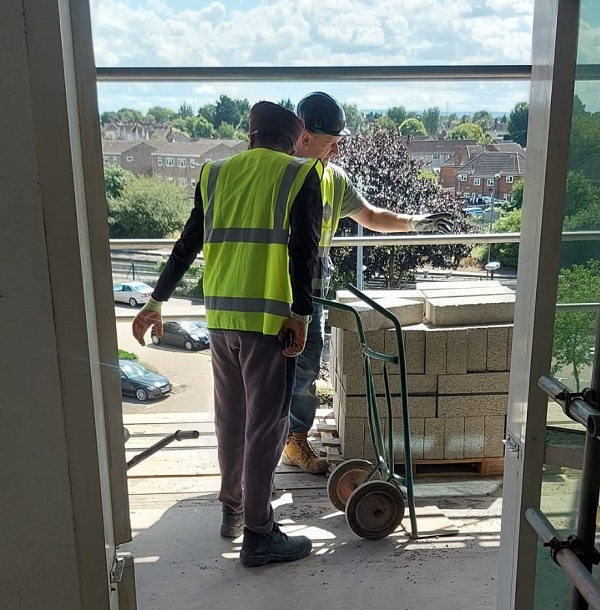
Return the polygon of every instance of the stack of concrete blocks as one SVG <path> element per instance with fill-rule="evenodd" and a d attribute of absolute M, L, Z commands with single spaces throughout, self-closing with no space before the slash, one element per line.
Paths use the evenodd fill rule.
<path fill-rule="evenodd" d="M 406 361 L 412 456 L 417 461 L 482 461 L 486 458 L 502 458 L 506 418 L 515 293 L 495 281 L 462 281 L 452 283 L 442 282 L 418 283 L 416 290 L 370 291 L 365 293 L 395 315 L 401 324 Z M 330 368 L 334 394 L 334 413 L 344 458 L 374 459 L 367 413 L 362 353 L 359 345 L 356 322 L 352 314 L 329 308 L 329 323 L 331 327 Z M 398 343 L 393 324 L 347 291 L 339 291 L 336 300 L 350 304 L 359 311 L 366 335 L 367 346 L 379 352 L 397 354 Z M 397 365 L 389 366 L 394 434 L 395 462 L 404 462 L 403 423 L 400 375 Z M 383 430 L 387 434 L 387 405 L 385 397 L 382 362 L 370 360 Z"/>

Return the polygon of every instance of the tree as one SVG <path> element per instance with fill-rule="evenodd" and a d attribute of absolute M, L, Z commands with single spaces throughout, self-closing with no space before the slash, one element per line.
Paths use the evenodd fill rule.
<path fill-rule="evenodd" d="M 576 169 L 578 165 L 592 155 L 600 153 L 600 118 L 586 112 L 585 114 L 574 116 L 572 121 L 570 147 L 569 150 L 569 164 L 570 168 Z"/>
<path fill-rule="evenodd" d="M 580 210 L 586 207 L 599 205 L 599 194 L 598 189 L 594 187 L 590 181 L 580 172 L 574 171 L 569 171 L 567 175 L 565 205 L 565 216 L 571 216 L 575 214 Z"/>
<path fill-rule="evenodd" d="M 215 106 L 214 125 L 218 130 L 222 122 L 227 122 L 235 128 L 243 128 L 241 124 L 243 120 L 247 121 L 250 109 L 250 105 L 247 99 L 233 99 L 225 95 L 221 95 Z"/>
<path fill-rule="evenodd" d="M 118 121 L 119 117 L 118 113 L 110 111 L 106 111 L 101 114 L 100 120 L 103 125 L 112 121 Z"/>
<path fill-rule="evenodd" d="M 483 130 L 479 125 L 472 123 L 461 123 L 448 134 L 448 139 L 455 140 L 474 140 L 478 143 L 482 144 L 485 143 L 485 136 Z"/>
<path fill-rule="evenodd" d="M 576 391 L 580 391 L 580 377 L 583 367 L 591 365 L 592 361 L 591 350 L 595 344 L 597 314 L 593 312 L 563 312 L 559 309 L 556 314 L 555 323 L 553 352 L 554 360 L 552 370 L 554 374 L 567 367 L 571 368 L 576 387 Z M 569 269 L 563 269 L 559 276 L 557 295 L 557 303 L 591 303 L 598 302 L 600 295 L 600 260 L 590 260 L 584 265 L 576 265 Z"/>
<path fill-rule="evenodd" d="M 386 115 L 382 115 L 376 119 L 375 124 L 375 128 L 378 129 L 388 131 L 397 131 L 398 127 L 396 123 L 390 117 Z"/>
<path fill-rule="evenodd" d="M 165 238 L 171 236 L 182 229 L 189 215 L 190 207 L 186 191 L 182 188 L 170 183 L 157 180 L 147 177 L 139 177 L 127 182 L 121 193 L 120 198 L 110 199 L 108 203 L 109 213 L 110 236 L 116 238 Z"/>
<path fill-rule="evenodd" d="M 215 112 L 216 108 L 215 104 L 206 104 L 198 109 L 197 115 L 206 119 L 210 124 L 214 126 L 215 122 Z"/>
<path fill-rule="evenodd" d="M 387 131 L 377 130 L 371 135 L 356 136 L 343 139 L 338 161 L 370 203 L 378 207 L 404 213 L 418 213 L 448 211 L 455 214 L 455 230 L 466 231 L 467 226 L 461 211 L 463 203 L 451 193 L 445 192 L 426 177 L 419 177 L 421 165 L 410 158 L 404 140 L 398 130 Z M 395 287 L 409 278 L 416 267 L 425 263 L 438 267 L 455 268 L 469 250 L 468 246 L 455 245 L 438 247 L 424 246 L 404 247 L 386 246 L 368 247 L 364 249 L 365 279 L 383 278 L 388 288 Z M 334 279 L 348 281 L 356 271 L 356 249 L 335 247 L 331 250 L 335 268 Z M 356 223 L 350 219 L 341 219 L 339 232 L 344 235 L 356 234 Z M 364 228 L 365 235 L 377 234 Z"/>
<path fill-rule="evenodd" d="M 504 266 L 513 267 L 517 267 L 518 261 L 519 243 L 504 243 L 502 244 L 492 244 L 491 257 L 499 262 Z M 498 220 L 493 223 L 492 233 L 503 233 L 520 232 L 521 226 L 522 211 L 519 207 L 501 216 Z"/>
<path fill-rule="evenodd" d="M 514 183 L 511 193 L 511 197 L 510 201 L 505 204 L 507 210 L 520 209 L 522 208 L 523 200 L 524 181 L 525 180 L 521 179 Z"/>
<path fill-rule="evenodd" d="M 414 118 L 406 118 L 402 123 L 399 128 L 401 133 L 406 136 L 409 135 L 413 136 L 418 135 L 427 135 L 426 129 L 422 121 L 418 119 Z"/>
<path fill-rule="evenodd" d="M 121 197 L 124 189 L 128 182 L 135 179 L 135 175 L 131 172 L 122 168 L 117 165 L 108 165 L 104 167 L 104 178 L 106 198 L 109 199 L 117 199 Z"/>
<path fill-rule="evenodd" d="M 527 141 L 528 118 L 529 110 L 529 106 L 527 102 L 518 102 L 510 113 L 508 121 L 507 130 L 508 136 L 523 147 L 526 147 Z"/>
<path fill-rule="evenodd" d="M 193 109 L 191 105 L 185 102 L 180 105 L 177 115 L 181 118 L 192 117 L 194 114 Z"/>
<path fill-rule="evenodd" d="M 220 139 L 234 139 L 236 131 L 235 127 L 231 124 L 227 122 L 222 122 L 217 129 L 217 133 Z"/>
<path fill-rule="evenodd" d="M 584 264 L 589 260 L 600 260 L 600 241 L 589 240 L 591 241 L 563 241 L 561 255 L 561 266 L 565 267 L 580 264 Z M 581 209 L 574 214 L 566 217 L 563 226 L 563 231 L 596 231 L 600 230 L 600 209 L 597 203 L 593 203 Z"/>
<path fill-rule="evenodd" d="M 291 98 L 287 98 L 279 101 L 278 104 L 283 107 L 293 112 L 295 112 L 295 107 L 294 103 L 289 99 Z"/>
<path fill-rule="evenodd" d="M 143 114 L 139 111 L 133 109 L 127 108 L 121 108 L 117 113 L 120 121 L 135 121 L 142 122 L 143 118 Z"/>
<path fill-rule="evenodd" d="M 493 118 L 490 112 L 486 110 L 481 110 L 474 113 L 472 117 L 471 122 L 478 125 L 485 131 L 491 128 L 494 122 Z"/>
<path fill-rule="evenodd" d="M 387 109 L 386 115 L 395 122 L 396 126 L 400 126 L 407 117 L 407 112 L 404 106 L 399 106 L 395 107 Z"/>
<path fill-rule="evenodd" d="M 175 118 L 176 114 L 173 110 L 165 107 L 156 106 L 149 109 L 147 115 L 152 115 L 157 123 L 166 123 L 170 122 Z"/>
<path fill-rule="evenodd" d="M 345 104 L 344 102 L 343 106 L 346 118 L 346 126 L 349 130 L 355 134 L 359 133 L 362 131 L 364 124 L 364 118 L 362 113 L 359 109 L 357 105 L 353 104 Z"/>
<path fill-rule="evenodd" d="M 441 121 L 440 113 L 440 109 L 437 107 L 430 107 L 425 109 L 422 116 L 422 122 L 425 128 L 427 135 L 433 138 L 436 138 L 438 133 Z"/>

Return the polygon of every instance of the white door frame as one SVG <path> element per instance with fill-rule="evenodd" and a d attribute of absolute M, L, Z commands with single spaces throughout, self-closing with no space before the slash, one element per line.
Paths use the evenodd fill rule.
<path fill-rule="evenodd" d="M 579 20 L 579 0 L 535 0 L 526 175 L 519 258 L 507 425 L 507 447 L 505 464 L 502 525 L 497 602 L 498 610 L 528 610 L 533 608 L 537 544 L 537 536 L 525 519 L 525 511 L 530 507 L 539 507 L 546 431 L 547 395 L 537 387 L 539 376 L 550 373 L 557 285 L 560 260 L 561 242 L 576 63 Z"/>
<path fill-rule="evenodd" d="M 104 187 L 95 76 L 88 2 L 76 0 L 3 0 L 0 24 L 0 82 L 8 83 L 0 97 L 0 108 L 4 117 L 0 170 L 2 217 L 0 229 L 0 317 L 3 323 L 0 347 L 0 386 L 2 390 L 2 425 L 0 429 L 0 477 L 6 502 L 0 502 L 0 518 L 4 524 L 0 557 L 0 607 L 29 610 L 91 610 L 118 609 L 118 590 L 109 581 L 117 544 L 131 538 L 127 501 L 121 400 Z"/>

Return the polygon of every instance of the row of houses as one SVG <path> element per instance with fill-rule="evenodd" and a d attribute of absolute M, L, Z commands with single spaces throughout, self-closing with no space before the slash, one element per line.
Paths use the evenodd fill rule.
<path fill-rule="evenodd" d="M 477 145 L 474 141 L 438 140 L 413 139 L 407 143 L 408 152 L 412 159 L 438 174 L 439 182 L 444 189 L 454 191 L 458 196 L 466 198 L 492 197 L 496 199 L 509 199 L 514 184 L 523 177 L 525 169 L 525 150 L 514 142 L 504 142 L 486 146 Z M 138 175 L 144 175 L 175 183 L 188 189 L 189 196 L 193 197 L 200 166 L 207 161 L 229 157 L 247 148 L 247 142 L 232 140 L 199 139 L 195 141 L 177 142 L 105 140 L 102 144 L 104 165 L 117 165 Z"/>
<path fill-rule="evenodd" d="M 102 141 L 103 162 L 105 166 L 116 165 L 132 172 L 137 175 L 151 176 L 157 179 L 175 183 L 187 189 L 189 197 L 193 198 L 194 191 L 198 178 L 200 168 L 205 162 L 216 159 L 227 158 L 237 153 L 247 149 L 248 143 L 238 140 L 223 140 L 201 139 L 196 141 L 184 142 L 124 141 Z"/>

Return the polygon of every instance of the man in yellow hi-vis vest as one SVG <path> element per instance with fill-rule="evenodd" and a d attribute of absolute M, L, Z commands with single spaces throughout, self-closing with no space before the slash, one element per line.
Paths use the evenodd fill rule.
<path fill-rule="evenodd" d="M 194 208 L 149 301 L 133 322 L 133 333 L 143 346 L 145 331 L 153 324 L 159 337 L 162 333 L 161 304 L 166 301 L 202 248 L 205 260 L 204 287 L 207 326 L 209 330 L 214 380 L 215 424 L 222 481 L 219 496 L 223 509 L 220 535 L 235 538 L 244 532 L 240 560 L 246 566 L 258 566 L 273 562 L 293 561 L 310 555 L 311 541 L 305 536 L 287 537 L 274 521 L 270 501 L 274 473 L 286 438 L 297 356 L 303 349 L 313 308 L 311 287 L 315 271 L 323 209 L 320 188 L 323 166 L 319 159 L 300 159 L 293 156 L 304 122 L 280 105 L 262 101 L 251 108 L 249 125 L 250 149 L 228 159 L 205 163 L 196 190 Z"/>
<path fill-rule="evenodd" d="M 315 279 L 313 283 L 314 296 L 325 297 L 328 291 L 332 268 L 329 252 L 332 240 L 341 217 L 351 217 L 358 223 L 372 230 L 382 232 L 432 231 L 449 232 L 451 227 L 451 214 L 439 213 L 416 215 L 400 214 L 378 208 L 367 202 L 340 167 L 329 163 L 329 159 L 339 154 L 339 140 L 350 132 L 345 127 L 346 120 L 343 108 L 337 100 L 323 92 L 314 92 L 304 97 L 297 105 L 297 115 L 304 120 L 305 128 L 297 147 L 298 157 L 320 158 L 325 166 L 321 187 L 324 207 L 322 232 L 319 247 L 319 260 Z M 294 465 L 311 474 L 321 474 L 329 468 L 327 460 L 316 455 L 306 438 L 313 424 L 317 408 L 316 385 L 324 339 L 324 322 L 323 307 L 316 304 L 309 328 L 306 346 L 297 363 L 295 388 L 291 403 L 289 436 L 284 447 L 282 459 L 285 464 Z"/>

